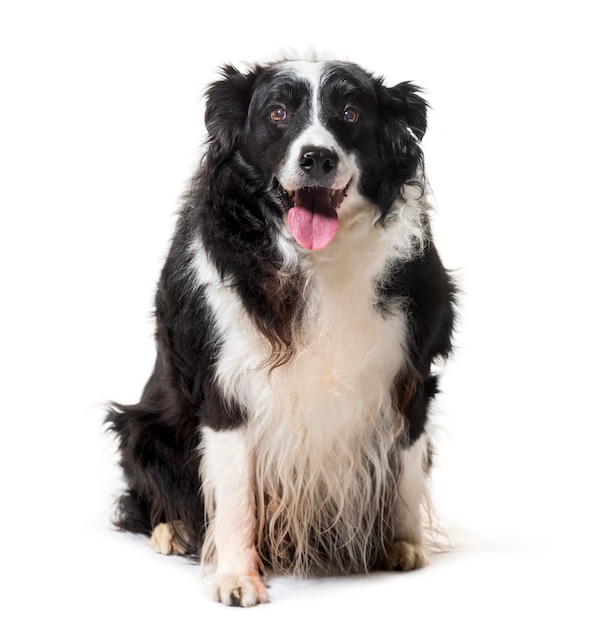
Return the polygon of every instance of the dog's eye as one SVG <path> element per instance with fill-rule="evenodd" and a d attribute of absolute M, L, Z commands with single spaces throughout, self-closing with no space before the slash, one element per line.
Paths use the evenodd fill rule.
<path fill-rule="evenodd" d="M 287 119 L 287 110 L 281 107 L 279 107 L 275 109 L 270 113 L 270 117 L 273 122 L 281 122 Z"/>
<path fill-rule="evenodd" d="M 359 115 L 357 111 L 355 109 L 351 108 L 346 108 L 343 114 L 343 120 L 348 123 L 352 123 L 350 124 L 356 123 L 359 119 Z"/>

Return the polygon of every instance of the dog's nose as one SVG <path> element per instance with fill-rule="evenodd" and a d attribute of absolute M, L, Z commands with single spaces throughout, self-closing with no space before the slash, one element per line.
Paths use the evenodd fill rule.
<path fill-rule="evenodd" d="M 302 152 L 299 162 L 300 167 L 305 171 L 309 173 L 312 178 L 316 179 L 320 179 L 329 174 L 336 167 L 338 160 L 338 156 L 332 151 L 328 149 L 314 146 L 307 146 Z"/>

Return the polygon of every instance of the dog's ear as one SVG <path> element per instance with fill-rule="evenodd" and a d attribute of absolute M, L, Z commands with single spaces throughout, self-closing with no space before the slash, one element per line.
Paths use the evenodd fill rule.
<path fill-rule="evenodd" d="M 404 82 L 388 89 L 380 83 L 379 112 L 381 119 L 385 121 L 381 126 L 379 144 L 381 167 L 378 178 L 379 184 L 376 197 L 383 219 L 396 199 L 402 196 L 403 186 L 409 181 L 413 181 L 419 168 L 423 168 L 423 155 L 420 143 L 426 129 L 427 104 L 419 94 L 419 88 L 409 82 Z"/>
<path fill-rule="evenodd" d="M 207 89 L 206 94 L 205 125 L 208 133 L 208 156 L 214 165 L 220 163 L 237 148 L 245 130 L 247 116 L 257 69 L 247 73 L 241 72 L 231 65 L 227 65 L 221 68 L 222 79 L 215 82 Z"/>
<path fill-rule="evenodd" d="M 421 89 L 410 82 L 402 82 L 391 88 L 387 88 L 387 97 L 386 102 L 393 116 L 403 121 L 406 126 L 411 130 L 418 140 L 422 139 L 425 133 L 427 126 L 427 110 L 428 106 L 425 100 L 420 95 Z"/>

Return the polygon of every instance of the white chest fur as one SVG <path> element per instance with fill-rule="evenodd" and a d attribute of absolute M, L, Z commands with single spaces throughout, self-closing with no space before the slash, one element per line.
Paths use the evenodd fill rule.
<path fill-rule="evenodd" d="M 403 314 L 398 308 L 392 315 L 383 316 L 376 307 L 376 285 L 394 253 L 391 242 L 392 233 L 368 223 L 362 217 L 344 225 L 329 248 L 300 261 L 307 278 L 305 290 L 305 308 L 300 327 L 295 331 L 294 354 L 289 362 L 272 370 L 264 365 L 269 355 L 269 345 L 254 327 L 236 294 L 216 280 L 217 275 L 204 256 L 201 266 L 207 296 L 213 309 L 222 345 L 217 367 L 217 381 L 225 398 L 233 398 L 245 409 L 249 423 L 274 425 L 291 424 L 294 430 L 302 427 L 315 432 L 321 442 L 338 437 L 338 428 L 351 432 L 358 431 L 389 402 L 388 394 L 395 376 L 404 364 L 406 332 Z"/>
<path fill-rule="evenodd" d="M 247 421 L 241 435 L 251 453 L 251 461 L 258 522 L 258 544 L 277 569 L 302 573 L 332 564 L 336 571 L 357 566 L 371 567 L 373 543 L 382 549 L 385 519 L 393 505 L 397 481 L 397 442 L 402 422 L 392 403 L 392 383 L 406 361 L 406 324 L 401 309 L 383 316 L 376 306 L 376 284 L 397 252 L 392 246 L 397 234 L 369 223 L 362 217 L 345 223 L 330 247 L 300 261 L 308 277 L 305 291 L 306 308 L 296 335 L 293 358 L 273 370 L 263 365 L 269 355 L 269 345 L 254 327 L 237 295 L 221 281 L 199 245 L 196 250 L 196 269 L 210 304 L 222 343 L 216 370 L 216 380 L 224 397 L 232 399 L 245 410 Z M 322 535 L 322 528 L 335 529 L 332 533 Z"/>

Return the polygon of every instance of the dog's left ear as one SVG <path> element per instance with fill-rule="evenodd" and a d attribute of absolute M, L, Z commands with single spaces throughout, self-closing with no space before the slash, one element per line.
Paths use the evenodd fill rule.
<path fill-rule="evenodd" d="M 410 82 L 402 82 L 391 88 L 387 88 L 387 105 L 390 109 L 394 117 L 402 120 L 420 141 L 423 137 L 427 127 L 427 102 L 419 95 L 422 89 Z"/>
<path fill-rule="evenodd" d="M 231 65 L 226 65 L 221 70 L 222 79 L 211 84 L 206 93 L 205 124 L 208 134 L 208 150 L 207 155 L 213 165 L 219 164 L 237 148 L 245 130 L 245 126 L 254 83 L 257 73 L 256 69 L 246 73 L 241 72 Z"/>
<path fill-rule="evenodd" d="M 380 167 L 375 178 L 380 182 L 374 196 L 384 218 L 397 198 L 402 196 L 403 186 L 416 175 L 418 168 L 423 167 L 423 155 L 420 143 L 426 130 L 427 103 L 419 94 L 421 89 L 409 82 L 403 82 L 389 89 L 379 82 L 379 112 L 384 121 L 381 130 L 379 145 Z"/>

